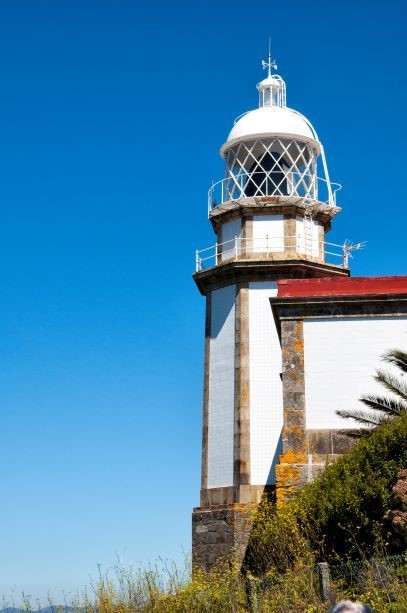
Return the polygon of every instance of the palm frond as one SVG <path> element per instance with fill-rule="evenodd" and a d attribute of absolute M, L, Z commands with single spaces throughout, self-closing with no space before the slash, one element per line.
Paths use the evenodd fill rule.
<path fill-rule="evenodd" d="M 400 350 L 394 349 L 387 352 L 383 355 L 381 359 L 385 362 L 390 363 L 398 367 L 403 373 L 407 373 L 407 352 L 402 351 Z"/>
<path fill-rule="evenodd" d="M 337 410 L 336 414 L 346 419 L 351 419 L 355 421 L 368 427 L 375 427 L 384 421 L 383 416 L 378 412 L 355 409 L 356 410 Z"/>
<path fill-rule="evenodd" d="M 377 369 L 374 379 L 379 383 L 388 391 L 392 393 L 395 397 L 387 397 L 370 394 L 361 396 L 358 400 L 368 407 L 369 410 L 341 410 L 335 411 L 338 415 L 346 419 L 352 419 L 365 427 L 365 432 L 369 433 L 376 427 L 382 423 L 397 417 L 401 414 L 407 411 L 407 384 L 404 380 L 399 378 L 385 370 Z M 393 349 L 386 352 L 382 357 L 382 361 L 395 365 L 400 369 L 402 374 L 407 372 L 407 352 L 396 349 Z M 347 435 L 355 438 L 360 438 L 361 434 L 357 430 L 352 434 Z"/>
<path fill-rule="evenodd" d="M 407 386 L 403 380 L 386 371 L 378 369 L 374 378 L 378 382 L 382 385 L 389 391 L 407 401 Z"/>
<path fill-rule="evenodd" d="M 386 415 L 392 417 L 396 417 L 407 410 L 407 404 L 404 402 L 392 399 L 393 398 L 382 397 L 374 395 L 364 395 L 359 400 L 371 409 L 376 411 L 381 412 Z"/>

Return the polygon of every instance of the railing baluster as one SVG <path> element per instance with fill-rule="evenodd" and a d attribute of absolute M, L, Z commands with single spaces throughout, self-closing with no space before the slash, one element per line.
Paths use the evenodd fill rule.
<path fill-rule="evenodd" d="M 251 195 L 276 195 L 283 196 L 294 195 L 313 200 L 318 198 L 318 187 L 322 188 L 321 201 L 330 206 L 336 206 L 337 202 L 336 194 L 342 186 L 319 177 L 314 172 L 306 173 L 291 170 L 283 173 L 284 177 L 277 186 L 277 180 L 281 175 L 280 171 L 265 171 L 261 173 L 240 172 L 236 175 L 229 176 L 213 184 L 208 194 L 208 205 L 209 213 L 217 206 L 227 201 L 246 197 L 246 187 L 255 192 Z M 283 184 L 288 188 L 284 194 Z M 256 175 L 261 175 L 260 179 L 256 181 Z M 265 181 L 261 180 L 265 174 Z"/>
<path fill-rule="evenodd" d="M 272 251 L 273 245 L 273 237 L 269 235 L 264 235 L 266 236 L 247 239 L 237 236 L 222 243 L 216 243 L 202 250 L 195 250 L 195 267 L 196 273 L 204 270 L 206 265 L 210 266 L 219 264 L 223 256 L 227 259 L 234 257 L 236 260 L 240 257 L 247 258 L 249 253 L 264 253 L 265 248 L 267 253 L 267 259 Z M 347 243 L 340 245 L 323 240 L 321 241 L 317 240 L 312 243 L 311 248 L 311 254 L 314 254 L 313 246 L 319 247 L 318 257 L 322 257 L 324 261 L 330 261 L 334 258 L 339 258 L 341 267 L 348 268 L 351 255 L 351 251 Z M 286 236 L 288 248 L 296 250 L 300 254 L 308 254 L 306 236 L 298 233 L 296 235 Z M 276 249 L 280 249 L 279 245 L 284 245 L 284 237 L 274 237 L 277 246 Z M 202 253 L 204 257 L 200 255 Z"/>

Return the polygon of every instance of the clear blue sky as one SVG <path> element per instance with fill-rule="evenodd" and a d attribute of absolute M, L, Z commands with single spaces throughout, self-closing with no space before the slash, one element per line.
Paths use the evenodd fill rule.
<path fill-rule="evenodd" d="M 346 238 L 369 241 L 368 248 L 353 260 L 353 275 L 404 274 L 405 268 L 406 144 L 405 108 L 406 12 L 404 1 L 280 2 L 175 2 L 14 0 L 0 4 L 0 292 L 1 509 L 0 516 L 0 593 L 25 591 L 42 598 L 48 590 L 57 595 L 82 587 L 100 564 L 108 567 L 123 551 L 126 564 L 153 561 L 159 556 L 179 560 L 190 547 L 190 513 L 199 500 L 204 303 L 192 281 L 195 248 L 208 246 L 214 240 L 206 216 L 206 193 L 212 179 L 222 178 L 223 168 L 218 152 L 236 116 L 257 105 L 256 83 L 262 78 L 260 61 L 266 55 L 268 36 L 287 86 L 288 104 L 309 116 L 324 143 L 331 178 L 345 185 L 340 200 L 343 209 L 330 236 L 335 243 Z"/>

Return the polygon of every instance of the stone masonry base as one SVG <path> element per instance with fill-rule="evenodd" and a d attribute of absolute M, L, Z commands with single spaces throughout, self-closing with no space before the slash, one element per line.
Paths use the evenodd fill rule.
<path fill-rule="evenodd" d="M 342 431 L 333 429 L 309 430 L 299 427 L 300 421 L 298 415 L 302 414 L 298 411 L 286 411 L 283 439 L 287 449 L 279 458 L 279 462 L 276 466 L 276 503 L 278 508 L 285 504 L 294 492 L 299 489 L 305 484 L 314 480 L 324 469 L 328 464 L 332 464 L 343 454 L 350 450 L 357 440 L 344 435 Z"/>
<path fill-rule="evenodd" d="M 244 559 L 253 523 L 254 511 L 258 505 L 246 504 L 230 504 L 195 508 L 192 515 L 192 540 L 193 566 L 207 571 L 222 563 L 229 563 L 240 568 Z"/>

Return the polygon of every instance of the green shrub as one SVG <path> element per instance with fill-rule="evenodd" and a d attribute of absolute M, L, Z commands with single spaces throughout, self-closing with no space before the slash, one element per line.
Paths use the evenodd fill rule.
<path fill-rule="evenodd" d="M 389 500 L 399 471 L 407 466 L 407 414 L 393 421 L 382 425 L 369 437 L 359 441 L 353 450 L 343 456 L 334 464 L 326 468 L 322 475 L 312 483 L 304 487 L 300 493 L 293 499 L 292 508 L 298 519 L 301 530 L 309 535 L 313 549 L 320 558 L 330 559 L 334 557 L 359 558 L 362 551 L 365 555 L 371 555 L 381 546 L 387 546 L 387 531 L 384 521 L 384 516 L 389 504 Z"/>
<path fill-rule="evenodd" d="M 288 568 L 311 563 L 318 560 L 333 561 L 340 559 L 356 559 L 373 555 L 379 549 L 388 549 L 388 536 L 384 518 L 398 473 L 403 468 L 407 468 L 407 414 L 377 428 L 370 437 L 359 440 L 353 449 L 327 468 L 314 482 L 306 485 L 281 510 L 276 511 L 274 504 L 266 499 L 260 504 L 246 558 L 246 568 L 259 576 L 272 569 L 284 570 Z"/>

